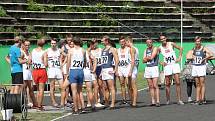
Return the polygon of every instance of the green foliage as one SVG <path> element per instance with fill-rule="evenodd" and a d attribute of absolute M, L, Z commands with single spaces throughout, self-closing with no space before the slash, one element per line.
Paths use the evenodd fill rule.
<path fill-rule="evenodd" d="M 91 26 L 92 23 L 89 21 L 85 21 L 87 22 L 84 22 L 83 26 Z"/>
<path fill-rule="evenodd" d="M 52 5 L 49 5 L 45 7 L 45 11 L 55 11 L 55 6 L 51 4 Z"/>
<path fill-rule="evenodd" d="M 4 32 L 5 30 L 5 28 L 4 27 L 0 27 L 0 32 Z"/>
<path fill-rule="evenodd" d="M 2 8 L 4 7 L 0 6 L 0 17 L 4 17 L 7 16 L 6 11 Z"/>
<path fill-rule="evenodd" d="M 180 31 L 176 28 L 171 28 L 166 30 L 165 29 L 165 33 L 176 33 Z"/>
<path fill-rule="evenodd" d="M 103 26 L 113 26 L 117 25 L 117 21 L 112 18 L 109 16 L 104 14 L 100 14 L 98 17 L 100 20 L 101 18 L 100 25 Z"/>
<path fill-rule="evenodd" d="M 146 16 L 143 18 L 148 19 L 152 19 L 152 17 L 150 16 Z"/>
<path fill-rule="evenodd" d="M 35 31 L 33 26 L 29 25 L 30 26 L 27 26 L 25 31 L 28 32 L 34 32 Z"/>
<path fill-rule="evenodd" d="M 41 5 L 37 4 L 38 3 L 34 1 L 36 0 L 27 0 L 27 5 L 28 3 L 27 10 L 34 11 L 45 11 L 45 7 Z"/>
<path fill-rule="evenodd" d="M 194 13 L 209 13 L 210 9 L 208 8 L 192 8 L 191 12 Z"/>
<path fill-rule="evenodd" d="M 83 12 L 85 10 L 81 7 L 77 7 L 76 10 L 76 12 Z"/>
<path fill-rule="evenodd" d="M 52 32 L 53 31 L 53 27 L 49 27 L 48 30 L 48 32 Z"/>
<path fill-rule="evenodd" d="M 65 10 L 65 11 L 70 12 L 75 12 L 75 9 L 70 6 L 67 6 Z"/>
<path fill-rule="evenodd" d="M 105 12 L 106 10 L 106 8 L 104 4 L 100 2 L 96 4 L 96 8 L 98 11 L 99 12 Z"/>
<path fill-rule="evenodd" d="M 141 6 L 137 8 L 137 12 L 142 13 L 146 12 L 145 11 L 145 10 L 144 6 Z"/>
<path fill-rule="evenodd" d="M 86 8 L 88 12 L 96 12 L 97 10 L 96 6 L 92 6 L 94 7 L 90 7 Z"/>
<path fill-rule="evenodd" d="M 36 39 L 40 39 L 43 38 L 44 35 L 41 33 L 37 33 L 36 35 Z"/>
<path fill-rule="evenodd" d="M 10 26 L 12 27 L 6 27 L 5 32 L 15 32 L 15 31 L 14 27 Z"/>
<path fill-rule="evenodd" d="M 135 6 L 134 5 L 132 2 L 123 2 L 123 7 L 121 9 L 122 12 L 134 12 L 134 9 L 131 8 Z"/>
<path fill-rule="evenodd" d="M 61 34 L 57 34 L 57 38 L 61 39 L 65 37 Z"/>

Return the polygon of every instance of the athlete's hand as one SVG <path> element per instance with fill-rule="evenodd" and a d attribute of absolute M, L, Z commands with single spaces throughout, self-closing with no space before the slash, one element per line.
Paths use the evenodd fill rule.
<path fill-rule="evenodd" d="M 161 62 L 162 67 L 163 66 L 164 66 L 168 65 L 164 62 Z"/>
<path fill-rule="evenodd" d="M 144 64 L 145 63 L 149 60 L 145 57 L 144 59 L 143 59 Z"/>
<path fill-rule="evenodd" d="M 107 73 L 111 74 L 115 74 L 115 71 L 110 71 Z"/>
<path fill-rule="evenodd" d="M 176 63 L 180 62 L 181 60 L 181 58 L 177 58 L 179 59 L 176 59 Z"/>
<path fill-rule="evenodd" d="M 192 60 L 195 60 L 196 56 L 192 55 Z"/>
<path fill-rule="evenodd" d="M 205 63 L 206 59 L 207 58 L 203 58 L 201 61 L 201 64 Z"/>
<path fill-rule="evenodd" d="M 132 76 L 132 72 L 131 71 L 128 73 L 128 77 L 131 77 Z"/>
<path fill-rule="evenodd" d="M 117 71 L 115 72 L 115 76 L 118 76 L 119 75 Z"/>

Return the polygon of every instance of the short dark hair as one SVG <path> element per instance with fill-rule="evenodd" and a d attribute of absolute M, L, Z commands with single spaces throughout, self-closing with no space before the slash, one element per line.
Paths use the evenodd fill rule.
<path fill-rule="evenodd" d="M 102 37 L 106 39 L 104 40 L 107 40 L 109 44 L 110 43 L 111 45 L 111 41 L 109 36 L 106 35 Z"/>
<path fill-rule="evenodd" d="M 82 40 L 78 37 L 74 37 L 73 39 L 73 43 L 76 45 L 82 46 Z"/>
<path fill-rule="evenodd" d="M 68 34 L 67 33 L 66 38 L 73 38 L 73 35 L 72 34 Z"/>
<path fill-rule="evenodd" d="M 43 47 L 45 44 L 45 39 L 43 37 L 42 39 L 38 39 L 37 41 L 37 45 L 41 47 Z"/>
<path fill-rule="evenodd" d="M 196 40 L 200 39 L 201 41 L 201 37 L 200 36 L 196 36 L 194 40 L 196 41 Z"/>
<path fill-rule="evenodd" d="M 95 39 L 93 39 L 87 42 L 87 46 L 88 48 L 92 45 L 96 43 L 98 41 Z"/>
<path fill-rule="evenodd" d="M 57 44 L 58 40 L 56 38 L 52 38 L 51 41 L 55 41 Z"/>
<path fill-rule="evenodd" d="M 125 37 L 124 36 L 120 36 L 119 39 L 119 41 L 123 39 L 125 39 Z"/>
<path fill-rule="evenodd" d="M 114 41 L 111 41 L 110 43 L 113 48 L 116 48 L 116 45 Z"/>
<path fill-rule="evenodd" d="M 24 39 L 23 43 L 27 42 L 31 42 L 27 39 Z"/>
<path fill-rule="evenodd" d="M 131 36 L 127 36 L 127 41 L 128 41 L 132 43 L 133 43 L 133 38 Z"/>

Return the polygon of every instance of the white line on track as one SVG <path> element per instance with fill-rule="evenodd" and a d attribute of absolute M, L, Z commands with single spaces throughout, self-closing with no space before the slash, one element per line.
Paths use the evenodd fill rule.
<path fill-rule="evenodd" d="M 50 120 L 52 121 L 56 121 L 65 117 L 72 115 L 72 113 L 68 113 L 60 117 L 57 117 L 57 118 Z M 141 89 L 138 90 L 138 92 L 148 89 L 148 87 Z"/>
<path fill-rule="evenodd" d="M 55 121 L 63 118 L 68 116 L 72 115 L 72 113 L 68 113 L 60 117 L 58 117 L 56 118 L 51 120 L 51 121 Z"/>

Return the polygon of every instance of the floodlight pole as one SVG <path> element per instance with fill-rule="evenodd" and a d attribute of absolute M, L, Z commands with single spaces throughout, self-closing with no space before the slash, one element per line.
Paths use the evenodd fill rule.
<path fill-rule="evenodd" d="M 182 48 L 183 45 L 183 0 L 181 0 L 181 30 L 180 39 L 181 43 L 180 44 Z M 182 68 L 183 56 L 181 59 L 181 70 Z"/>

